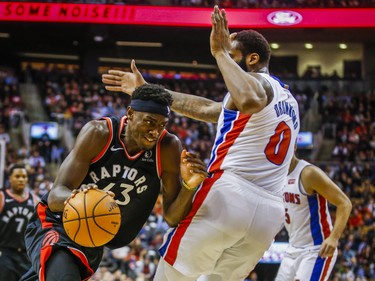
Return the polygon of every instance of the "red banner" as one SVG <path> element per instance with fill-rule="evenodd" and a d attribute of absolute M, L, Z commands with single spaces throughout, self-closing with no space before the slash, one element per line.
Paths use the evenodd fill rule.
<path fill-rule="evenodd" d="M 41 3 L 23 2 L 0 2 L 0 21 L 41 22 L 87 23 L 106 24 L 123 24 L 169 26 L 186 26 L 211 27 L 210 16 L 213 8 L 196 8 L 149 6 L 137 6 L 90 4 Z M 367 9 L 247 9 L 226 9 L 230 27 L 235 28 L 316 28 L 320 27 L 329 28 L 352 27 L 356 28 L 375 27 L 375 8 Z"/>

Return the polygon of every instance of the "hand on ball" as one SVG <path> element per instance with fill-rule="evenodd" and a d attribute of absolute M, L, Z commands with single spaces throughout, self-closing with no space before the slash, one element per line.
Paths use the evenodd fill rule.
<path fill-rule="evenodd" d="M 81 192 L 86 193 L 91 189 L 98 189 L 98 186 L 95 184 L 82 184 L 80 187 L 80 188 L 72 190 L 71 195 L 64 201 L 64 205 L 66 205 L 69 201 L 70 199 L 75 197 L 77 193 Z M 115 194 L 113 192 L 109 191 L 104 191 L 113 198 L 114 198 Z"/>

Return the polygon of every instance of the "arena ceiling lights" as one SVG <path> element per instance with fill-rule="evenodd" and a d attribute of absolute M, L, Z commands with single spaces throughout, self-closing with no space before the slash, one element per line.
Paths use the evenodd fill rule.
<path fill-rule="evenodd" d="M 18 55 L 22 57 L 33 58 L 49 59 L 53 59 L 70 60 L 77 61 L 79 60 L 79 56 L 75 55 L 54 54 L 50 53 L 36 53 L 26 52 L 22 52 Z"/>
<path fill-rule="evenodd" d="M 118 46 L 135 47 L 163 47 L 163 44 L 160 42 L 143 42 L 125 41 L 116 41 L 116 45 Z"/>
<path fill-rule="evenodd" d="M 9 33 L 1 32 L 0 33 L 0 38 L 9 38 L 10 36 L 10 34 Z"/>
<path fill-rule="evenodd" d="M 196 63 L 198 62 L 194 61 L 190 62 L 192 63 L 180 62 L 162 61 L 137 59 L 136 62 L 139 65 L 154 65 L 166 67 L 178 67 L 189 68 L 198 69 L 215 70 L 217 66 L 213 65 Z M 131 63 L 132 59 L 126 58 L 103 57 L 99 57 L 98 61 L 105 63 L 114 63 L 118 64 L 127 65 Z"/>

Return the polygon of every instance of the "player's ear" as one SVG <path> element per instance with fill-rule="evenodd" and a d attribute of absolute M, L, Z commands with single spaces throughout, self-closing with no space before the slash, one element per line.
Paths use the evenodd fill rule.
<path fill-rule="evenodd" d="M 231 41 L 235 40 L 235 38 L 237 34 L 236 32 L 230 34 L 230 39 Z"/>
<path fill-rule="evenodd" d="M 127 114 L 128 120 L 132 120 L 133 119 L 134 111 L 132 108 L 132 107 L 129 106 L 127 109 Z"/>
<path fill-rule="evenodd" d="M 259 54 L 255 53 L 251 53 L 246 56 L 246 61 L 247 65 L 253 66 L 254 65 L 258 63 L 260 59 Z"/>

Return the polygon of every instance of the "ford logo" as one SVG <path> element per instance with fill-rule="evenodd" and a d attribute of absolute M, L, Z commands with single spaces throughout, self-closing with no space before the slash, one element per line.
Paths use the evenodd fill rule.
<path fill-rule="evenodd" d="M 284 26 L 294 25 L 299 23 L 303 20 L 302 15 L 296 12 L 290 11 L 277 11 L 271 13 L 267 16 L 267 20 L 272 24 Z"/>

